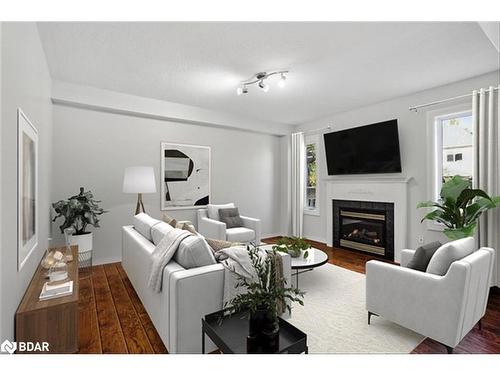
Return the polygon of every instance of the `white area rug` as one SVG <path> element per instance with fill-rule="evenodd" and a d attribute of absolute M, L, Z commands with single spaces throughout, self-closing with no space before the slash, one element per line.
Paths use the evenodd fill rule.
<path fill-rule="evenodd" d="M 367 312 L 365 308 L 365 275 L 332 265 L 328 263 L 311 271 L 299 275 L 299 288 L 306 293 L 304 300 L 304 307 L 294 303 L 291 317 L 288 321 L 293 324 L 307 334 L 309 353 L 409 353 L 425 338 L 420 335 L 377 316 L 372 316 L 371 325 L 367 325 Z"/>

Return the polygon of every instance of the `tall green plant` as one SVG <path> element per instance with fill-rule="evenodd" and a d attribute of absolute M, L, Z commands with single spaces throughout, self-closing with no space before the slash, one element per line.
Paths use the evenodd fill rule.
<path fill-rule="evenodd" d="M 249 280 L 237 274 L 238 281 L 235 288 L 243 287 L 247 292 L 239 294 L 231 300 L 226 303 L 227 309 L 230 313 L 245 311 L 252 313 L 262 309 L 266 310 L 273 319 L 275 325 L 278 325 L 278 304 L 284 303 L 285 309 L 291 312 L 290 302 L 297 302 L 302 305 L 304 293 L 297 288 L 287 287 L 284 279 L 278 280 L 276 273 L 276 265 L 273 257 L 277 256 L 275 251 L 270 250 L 266 250 L 266 256 L 259 256 L 259 247 L 247 246 L 247 248 L 251 262 L 256 274 L 256 279 Z"/>
<path fill-rule="evenodd" d="M 66 228 L 72 228 L 75 230 L 74 234 L 79 235 L 89 233 L 85 230 L 89 224 L 95 227 L 100 227 L 98 216 L 107 212 L 98 206 L 101 201 L 93 199 L 93 195 L 91 191 L 85 192 L 83 187 L 80 187 L 80 191 L 78 195 L 74 195 L 66 200 L 61 200 L 52 204 L 52 206 L 57 214 L 53 219 L 54 223 L 59 217 L 64 217 L 64 222 L 59 227 L 62 234 Z"/>
<path fill-rule="evenodd" d="M 430 201 L 418 203 L 417 208 L 435 208 L 423 217 L 421 221 L 430 220 L 443 224 L 446 228 L 443 233 L 449 238 L 453 240 L 468 237 L 473 235 L 477 225 L 479 217 L 485 212 L 500 205 L 500 196 L 490 197 L 487 193 L 480 189 L 470 189 L 470 184 L 468 179 L 457 175 L 452 178 L 443 184 L 440 194 L 440 199 L 436 202 Z"/>

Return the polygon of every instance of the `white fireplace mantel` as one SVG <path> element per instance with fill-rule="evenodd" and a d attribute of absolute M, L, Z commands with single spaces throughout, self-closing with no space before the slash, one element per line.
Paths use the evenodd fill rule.
<path fill-rule="evenodd" d="M 326 236 L 328 245 L 332 247 L 333 239 L 333 210 L 332 199 L 367 201 L 394 203 L 394 254 L 396 263 L 400 261 L 401 250 L 407 247 L 407 215 L 408 183 L 412 177 L 399 177 L 361 177 L 357 178 L 349 177 L 337 177 L 325 179 L 326 188 L 327 210 L 327 231 Z"/>

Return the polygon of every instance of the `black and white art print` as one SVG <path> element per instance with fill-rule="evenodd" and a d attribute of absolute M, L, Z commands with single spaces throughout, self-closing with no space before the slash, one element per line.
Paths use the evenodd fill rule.
<path fill-rule="evenodd" d="M 38 134 L 37 130 L 20 108 L 18 111 L 18 269 L 20 270 L 29 256 L 36 247 L 38 243 Z"/>
<path fill-rule="evenodd" d="M 209 203 L 210 199 L 210 182 L 211 152 L 210 147 L 205 146 L 165 143 L 161 143 L 161 210 L 201 208 Z"/>

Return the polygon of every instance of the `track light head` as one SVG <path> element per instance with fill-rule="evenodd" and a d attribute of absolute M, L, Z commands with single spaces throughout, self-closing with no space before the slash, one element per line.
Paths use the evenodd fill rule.
<path fill-rule="evenodd" d="M 281 77 L 277 84 L 279 85 L 277 86 L 281 88 L 285 87 L 286 81 L 286 77 L 284 73 L 281 73 Z"/>
<path fill-rule="evenodd" d="M 269 85 L 263 82 L 265 81 L 261 80 L 258 85 L 259 85 L 259 86 L 264 92 L 268 92 L 269 90 Z"/>
<path fill-rule="evenodd" d="M 243 94 L 247 94 L 248 93 L 248 89 L 246 85 L 242 85 L 244 86 L 239 86 L 236 90 L 237 95 L 240 96 Z"/>

